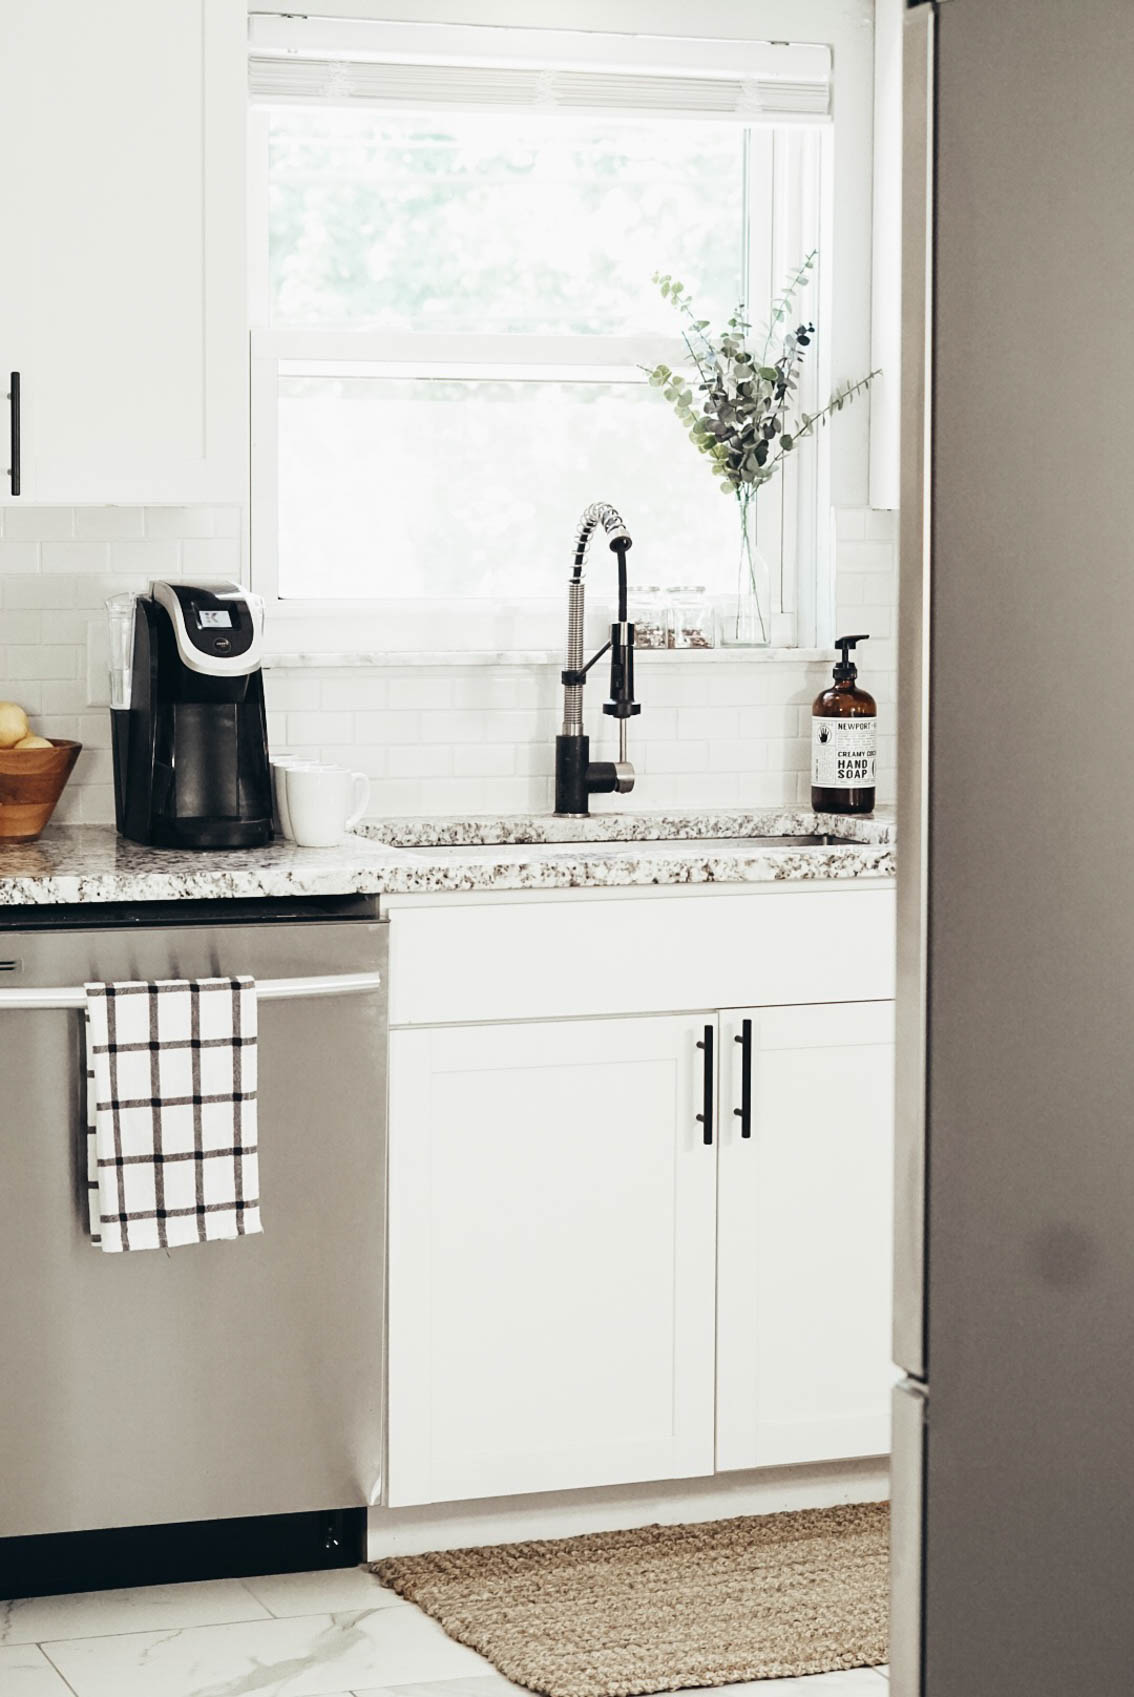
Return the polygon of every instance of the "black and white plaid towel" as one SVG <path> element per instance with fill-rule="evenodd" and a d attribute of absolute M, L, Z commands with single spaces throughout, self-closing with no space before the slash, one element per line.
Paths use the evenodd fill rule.
<path fill-rule="evenodd" d="M 257 1069 L 256 990 L 251 977 L 90 984 L 85 985 L 88 1088 L 88 1182 L 92 1240 L 107 1252 L 175 1246 L 260 1232 L 256 1097 Z"/>

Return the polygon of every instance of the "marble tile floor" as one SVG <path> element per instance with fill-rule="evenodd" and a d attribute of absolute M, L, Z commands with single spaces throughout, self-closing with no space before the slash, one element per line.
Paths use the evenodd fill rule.
<path fill-rule="evenodd" d="M 129 1589 L 0 1603 L 0 1697 L 504 1697 L 521 1692 L 479 1655 L 448 1638 L 436 1623 L 359 1568 Z M 887 1697 L 886 1670 L 858 1671 L 715 1688 L 719 1697 Z"/>

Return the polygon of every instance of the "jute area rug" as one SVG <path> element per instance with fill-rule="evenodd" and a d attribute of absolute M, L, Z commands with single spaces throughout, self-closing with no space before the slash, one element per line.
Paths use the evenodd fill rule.
<path fill-rule="evenodd" d="M 435 1618 L 450 1636 L 480 1652 L 513 1682 L 550 1697 L 619 1697 L 875 1666 L 887 1660 L 888 1504 L 876 1503 L 678 1526 L 659 1526 L 543 1541 L 390 1558 L 373 1565 L 377 1578 Z"/>

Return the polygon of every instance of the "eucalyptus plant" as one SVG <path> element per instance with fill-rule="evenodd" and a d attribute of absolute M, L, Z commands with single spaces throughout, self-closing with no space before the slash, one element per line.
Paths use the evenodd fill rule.
<path fill-rule="evenodd" d="M 771 480 L 794 447 L 867 389 L 879 371 L 837 387 L 825 406 L 812 414 L 800 408 L 798 392 L 802 363 L 816 333 L 814 322 L 799 319 L 791 329 L 796 298 L 808 284 L 818 256 L 816 249 L 809 253 L 771 305 L 767 324 L 754 340 L 745 304 L 739 305 L 720 334 L 714 337 L 708 320 L 698 317 L 686 287 L 668 274 L 654 273 L 653 281 L 686 320 L 681 335 L 693 369 L 681 373 L 662 363 L 648 372 L 650 384 L 662 391 L 697 449 L 706 457 L 722 491 L 737 499 L 741 524 L 741 573 L 747 574 L 760 628 L 760 642 L 768 642 L 767 610 L 760 604 L 756 551 L 751 524 L 759 489 Z M 738 595 L 737 628 L 739 641 L 741 609 Z"/>
<path fill-rule="evenodd" d="M 798 409 L 798 385 L 803 358 L 815 335 L 815 323 L 803 320 L 786 329 L 796 297 L 807 285 L 817 260 L 817 250 L 810 252 L 772 304 L 759 351 L 750 343 L 751 327 L 744 304 L 738 306 L 722 332 L 714 339 L 708 320 L 697 318 L 689 292 L 673 277 L 655 272 L 653 281 L 687 321 L 681 335 L 694 371 L 682 374 L 661 363 L 648 373 L 650 385 L 661 389 L 698 450 L 711 460 L 711 469 L 723 491 L 746 505 L 773 476 L 794 447 L 867 389 L 879 371 L 838 386 L 824 407 L 812 414 Z"/>

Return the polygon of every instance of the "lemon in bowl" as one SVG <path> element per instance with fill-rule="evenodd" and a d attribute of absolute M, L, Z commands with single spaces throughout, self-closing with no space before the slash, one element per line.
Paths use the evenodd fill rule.
<path fill-rule="evenodd" d="M 0 845 L 36 840 L 47 824 L 76 763 L 82 744 L 71 740 L 46 738 L 31 731 L 25 710 L 17 703 L 4 701 L 0 703 Z"/>

